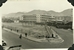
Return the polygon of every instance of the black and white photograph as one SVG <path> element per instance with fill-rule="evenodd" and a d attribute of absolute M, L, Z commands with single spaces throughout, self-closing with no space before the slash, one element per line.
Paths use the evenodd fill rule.
<path fill-rule="evenodd" d="M 14 50 L 27 49 L 51 49 L 56 48 L 54 49 L 61 48 L 68 48 L 72 46 L 73 42 L 73 8 L 71 4 L 66 0 L 33 0 L 17 1 L 10 1 L 8 0 L 6 3 L 5 2 L 1 8 L 2 12 L 1 11 L 2 18 L 1 16 L 2 20 L 2 46 L 7 47 L 9 47 L 8 50 L 13 49 L 13 50 L 16 49 Z"/>

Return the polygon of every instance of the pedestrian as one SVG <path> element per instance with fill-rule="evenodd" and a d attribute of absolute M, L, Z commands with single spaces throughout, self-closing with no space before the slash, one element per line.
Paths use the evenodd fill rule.
<path fill-rule="evenodd" d="M 27 37 L 27 33 L 25 33 L 26 38 Z"/>
<path fill-rule="evenodd" d="M 19 31 L 18 29 L 17 32 Z"/>
<path fill-rule="evenodd" d="M 21 39 L 22 38 L 22 34 L 20 34 L 19 38 Z"/>

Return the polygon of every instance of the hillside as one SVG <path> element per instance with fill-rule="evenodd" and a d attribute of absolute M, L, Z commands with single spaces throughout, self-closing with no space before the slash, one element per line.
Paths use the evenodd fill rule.
<path fill-rule="evenodd" d="M 48 14 L 48 12 L 43 10 L 33 10 L 27 13 L 28 14 L 39 14 L 43 15 L 44 14 Z"/>
<path fill-rule="evenodd" d="M 21 17 L 23 15 L 27 15 L 38 14 L 42 15 L 46 14 L 52 16 L 50 15 L 55 16 L 71 16 L 72 18 L 73 11 L 72 13 L 73 9 L 67 9 L 61 12 L 56 12 L 52 10 L 48 11 L 42 10 L 33 10 L 29 12 L 20 12 L 7 14 L 3 17 L 9 18 L 13 18 L 11 17 L 16 18 Z"/>
<path fill-rule="evenodd" d="M 68 9 L 61 12 L 61 13 L 67 16 L 73 16 L 73 9 Z"/>

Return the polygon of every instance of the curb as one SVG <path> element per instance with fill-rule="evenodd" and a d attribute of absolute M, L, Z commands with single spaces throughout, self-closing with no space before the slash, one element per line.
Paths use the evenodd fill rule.
<path fill-rule="evenodd" d="M 22 33 L 22 36 L 30 40 L 38 42 L 42 42 L 47 39 L 43 38 L 45 39 L 39 39 L 33 38 L 29 36 L 25 37 Z M 12 30 L 13 31 L 9 30 L 11 29 L 3 28 L 4 30 L 9 31 L 14 33 L 20 36 L 21 33 L 19 33 L 17 34 L 17 32 Z M 45 42 L 47 42 L 46 40 Z"/>
<path fill-rule="evenodd" d="M 56 31 L 52 28 L 51 31 L 52 29 L 52 33 L 53 32 L 57 35 L 58 35 L 58 39 L 62 41 L 59 42 L 61 43 L 65 41 L 59 36 Z"/>
<path fill-rule="evenodd" d="M 62 40 L 60 41 L 61 44 L 64 40 L 54 31 L 52 31 L 56 33 L 54 34 L 56 34 L 61 38 L 56 39 L 50 38 L 47 40 L 47 38 L 39 39 L 30 37 L 30 36 L 25 37 L 24 34 L 18 32 L 11 30 L 13 31 L 9 30 L 11 29 L 3 28 L 4 30 L 12 32 L 16 34 L 20 36 L 20 34 L 22 34 L 22 38 L 23 37 L 30 40 L 37 42 L 47 42 L 55 43 L 55 39 L 56 40 L 58 44 L 60 42 L 58 40 Z M 53 30 L 53 29 L 52 28 L 52 30 Z M 19 34 L 17 34 L 17 33 L 18 33 Z M 49 40 L 50 41 L 48 41 L 48 40 Z"/>

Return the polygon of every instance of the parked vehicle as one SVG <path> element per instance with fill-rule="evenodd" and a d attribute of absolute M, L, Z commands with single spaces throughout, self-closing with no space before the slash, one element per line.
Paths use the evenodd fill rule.
<path fill-rule="evenodd" d="M 2 46 L 7 46 L 7 45 L 6 41 L 2 40 Z"/>

